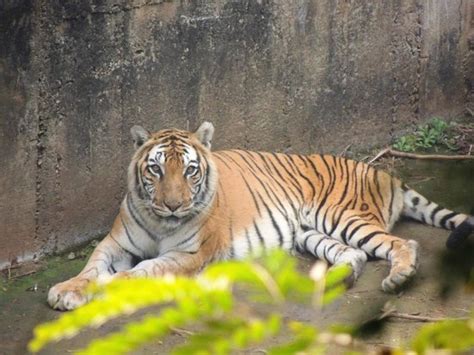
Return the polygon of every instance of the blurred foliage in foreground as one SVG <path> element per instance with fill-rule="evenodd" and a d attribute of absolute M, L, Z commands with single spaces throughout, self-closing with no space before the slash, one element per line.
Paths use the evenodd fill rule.
<path fill-rule="evenodd" d="M 137 321 L 131 321 L 119 331 L 91 341 L 79 354 L 121 354 L 129 352 L 152 340 L 160 339 L 181 327 L 192 327 L 198 331 L 188 332 L 189 336 L 185 342 L 172 350 L 172 354 L 227 354 L 233 351 L 244 350 L 262 343 L 279 334 L 286 334 L 290 341 L 271 345 L 266 354 L 325 354 L 328 344 L 336 345 L 353 353 L 366 353 L 367 349 L 361 344 L 355 344 L 353 337 L 358 331 L 357 327 L 335 326 L 329 330 L 321 331 L 311 325 L 284 318 L 281 313 L 285 301 L 312 302 L 316 311 L 345 293 L 344 279 L 351 273 L 350 266 L 339 266 L 326 270 L 326 264 L 317 262 L 307 277 L 296 270 L 296 259 L 278 250 L 258 260 L 224 262 L 210 266 L 199 276 L 191 278 L 169 276 L 158 279 L 144 279 L 116 280 L 106 285 L 94 285 L 90 291 L 94 293 L 94 300 L 81 308 L 63 315 L 55 321 L 37 326 L 34 331 L 34 337 L 29 344 L 29 351 L 37 352 L 49 343 L 74 336 L 85 327 L 96 327 L 122 315 L 128 315 L 151 306 L 160 305 L 159 311 L 150 310 L 148 315 Z M 410 347 L 420 353 L 436 348 L 467 349 L 474 346 L 474 314 L 468 321 L 447 321 L 429 325 L 421 329 Z M 233 291 L 237 288 L 247 299 L 235 299 Z M 393 349 L 393 353 L 402 354 L 410 349 Z M 274 311 L 263 315 L 263 309 L 269 308 Z"/>

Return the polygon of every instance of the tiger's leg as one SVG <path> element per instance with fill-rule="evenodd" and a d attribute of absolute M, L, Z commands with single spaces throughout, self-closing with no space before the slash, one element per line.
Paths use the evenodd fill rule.
<path fill-rule="evenodd" d="M 346 245 L 337 240 L 320 233 L 315 230 L 311 229 L 297 236 L 296 241 L 297 247 L 312 254 L 321 259 L 325 260 L 334 265 L 349 264 L 352 268 L 353 272 L 350 278 L 347 279 L 348 283 L 353 284 L 360 275 L 367 260 L 366 253 Z"/>
<path fill-rule="evenodd" d="M 387 233 L 383 228 L 373 221 L 369 221 L 353 215 L 346 220 L 341 220 L 332 236 L 339 238 L 345 243 L 355 248 L 361 249 L 371 256 L 378 258 L 389 260 L 391 264 L 390 274 L 382 281 L 382 289 L 386 292 L 392 292 L 415 275 L 418 264 L 418 242 L 411 240 L 405 240 Z"/>
<path fill-rule="evenodd" d="M 160 277 L 167 274 L 178 275 L 185 275 L 190 276 L 199 272 L 207 263 L 212 256 L 203 248 L 196 251 L 170 251 L 152 259 L 143 260 L 131 269 L 126 271 L 118 272 L 111 277 L 116 278 L 150 277 Z"/>
<path fill-rule="evenodd" d="M 109 279 L 117 271 L 131 268 L 134 264 L 135 256 L 121 247 L 120 242 L 109 235 L 99 243 L 93 252 L 86 265 L 78 275 L 66 281 L 57 284 L 50 289 L 48 295 L 48 302 L 52 308 L 60 310 L 71 310 L 77 308 L 86 303 L 90 300 L 86 292 L 85 292 L 88 285 L 91 281 Z"/>

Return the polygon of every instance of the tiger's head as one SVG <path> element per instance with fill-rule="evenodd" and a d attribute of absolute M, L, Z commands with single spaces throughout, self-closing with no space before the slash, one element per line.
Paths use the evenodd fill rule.
<path fill-rule="evenodd" d="M 210 122 L 204 122 L 195 133 L 176 129 L 167 129 L 152 133 L 139 126 L 133 126 L 131 132 L 136 150 L 130 165 L 128 177 L 129 183 L 129 191 L 139 198 L 143 206 L 147 207 L 160 221 L 173 225 L 189 219 L 196 215 L 209 205 L 214 195 L 217 173 L 212 161 L 210 149 L 214 128 Z"/>

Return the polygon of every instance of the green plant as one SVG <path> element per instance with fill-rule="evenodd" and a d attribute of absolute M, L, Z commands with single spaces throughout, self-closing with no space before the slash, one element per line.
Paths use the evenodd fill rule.
<path fill-rule="evenodd" d="M 416 351 L 419 354 L 424 354 L 434 349 L 448 349 L 456 351 L 465 351 L 474 350 L 474 311 L 473 311 L 470 318 L 465 320 L 447 320 L 426 325 L 419 330 L 412 341 L 412 349 Z"/>
<path fill-rule="evenodd" d="M 152 313 L 141 320 L 127 324 L 124 328 L 103 338 L 94 340 L 84 349 L 80 350 L 78 354 L 120 354 L 128 352 L 150 340 L 163 337 L 176 327 L 193 325 L 201 330 L 190 336 L 186 344 L 173 349 L 173 354 L 226 354 L 233 350 L 243 349 L 289 329 L 294 339 L 286 344 L 269 349 L 272 354 L 294 353 L 300 351 L 323 349 L 324 345 L 319 339 L 317 329 L 299 322 L 285 321 L 277 312 L 261 317 L 251 310 L 243 312 L 232 292 L 235 287 L 245 288 L 248 300 L 258 308 L 258 304 L 269 303 L 277 306 L 288 300 L 311 301 L 318 307 L 327 304 L 343 293 L 345 289 L 343 282 L 350 272 L 350 267 L 345 265 L 333 268 L 326 274 L 324 263 L 317 263 L 310 278 L 297 272 L 295 259 L 280 251 L 275 251 L 261 260 L 233 261 L 211 265 L 200 275 L 194 278 L 168 276 L 160 279 L 143 279 L 117 280 L 105 285 L 94 285 L 90 290 L 94 295 L 94 300 L 81 308 L 63 315 L 58 320 L 37 326 L 34 331 L 34 337 L 29 344 L 29 350 L 33 352 L 41 350 L 48 343 L 73 336 L 86 327 L 96 327 L 123 314 L 129 314 L 153 305 L 162 305 L 159 314 Z"/>
<path fill-rule="evenodd" d="M 412 152 L 418 149 L 426 150 L 438 146 L 443 146 L 451 150 L 457 150 L 456 140 L 453 136 L 452 127 L 447 122 L 440 118 L 435 117 L 428 122 L 427 124 L 418 126 L 415 130 L 413 134 L 408 134 L 400 137 L 394 142 L 393 147 L 399 151 Z"/>
<path fill-rule="evenodd" d="M 321 262 L 316 263 L 309 276 L 300 274 L 296 268 L 296 260 L 281 251 L 275 251 L 260 260 L 232 261 L 211 265 L 199 277 L 191 278 L 169 276 L 159 279 L 143 279 L 117 280 L 105 285 L 93 285 L 90 290 L 94 295 L 94 300 L 81 308 L 63 315 L 55 321 L 36 326 L 33 337 L 29 344 L 29 351 L 37 352 L 49 343 L 74 336 L 85 327 L 97 327 L 124 314 L 130 314 L 153 305 L 161 305 L 160 311 L 150 311 L 143 319 L 127 323 L 122 329 L 105 337 L 94 339 L 78 354 L 121 354 L 132 351 L 146 342 L 164 337 L 178 327 L 191 326 L 199 330 L 190 334 L 185 344 L 178 346 L 172 350 L 172 354 L 227 354 L 237 350 L 243 351 L 277 335 L 285 334 L 291 339 L 285 343 L 272 346 L 265 352 L 274 355 L 303 354 L 326 354 L 328 344 L 335 344 L 353 354 L 364 354 L 370 350 L 362 344 L 353 345 L 353 338 L 361 336 L 376 324 L 387 320 L 379 317 L 357 326 L 341 326 L 333 325 L 323 331 L 305 323 L 283 318 L 279 309 L 288 300 L 313 303 L 316 308 L 326 305 L 341 295 L 345 289 L 343 282 L 351 270 L 347 265 L 331 268 L 326 274 L 326 265 Z M 474 348 L 474 311 L 467 320 L 450 320 L 429 324 L 421 328 L 410 343 L 391 350 L 392 354 L 425 354 L 434 349 L 465 351 Z M 245 291 L 246 299 L 236 299 L 233 292 L 235 288 Z M 272 313 L 263 314 L 260 308 L 264 304 L 272 304 Z"/>
<path fill-rule="evenodd" d="M 413 135 L 407 135 L 399 137 L 393 145 L 394 148 L 400 151 L 407 152 L 412 152 L 416 150 L 416 137 Z"/>

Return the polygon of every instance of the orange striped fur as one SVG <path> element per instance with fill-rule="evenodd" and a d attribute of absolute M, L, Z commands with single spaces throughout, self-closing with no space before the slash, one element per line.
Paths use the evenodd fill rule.
<path fill-rule="evenodd" d="M 55 286 L 49 291 L 48 300 L 53 308 L 65 310 L 75 308 L 87 302 L 85 288 L 91 280 L 104 281 L 119 277 L 158 277 L 167 273 L 191 275 L 199 271 L 207 264 L 215 260 L 244 257 L 269 248 L 279 247 L 292 251 L 308 252 L 333 264 L 347 263 L 353 267 L 353 280 L 359 276 L 368 256 L 388 260 L 392 263 L 390 273 L 381 284 L 385 291 L 394 291 L 416 273 L 418 243 L 399 238 L 389 233 L 395 222 L 404 215 L 429 224 L 469 234 L 474 224 L 473 218 L 440 207 L 404 185 L 399 180 L 364 163 L 327 155 L 312 155 L 308 156 L 254 152 L 239 150 L 211 152 L 210 148 L 214 127 L 205 121 L 195 133 L 174 129 L 160 131 L 152 134 L 137 126 L 132 128 L 136 151 L 129 168 L 128 191 L 110 233 L 96 248 L 84 269 L 78 276 Z"/>

